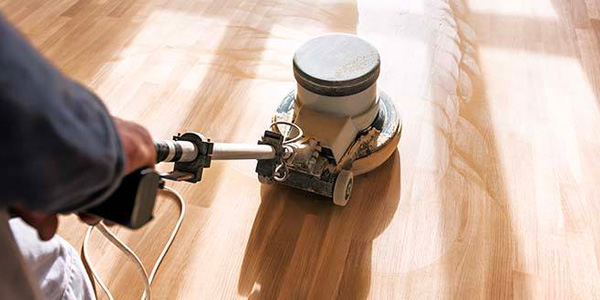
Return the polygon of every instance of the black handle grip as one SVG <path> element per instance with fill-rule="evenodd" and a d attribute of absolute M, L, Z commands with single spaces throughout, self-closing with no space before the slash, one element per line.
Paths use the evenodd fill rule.
<path fill-rule="evenodd" d="M 159 174 L 153 168 L 142 168 L 124 177 L 120 185 L 115 192 L 99 205 L 91 208 L 86 212 L 127 227 L 134 229 L 140 228 L 147 223 L 153 218 L 153 211 L 156 201 L 156 197 L 161 180 Z"/>

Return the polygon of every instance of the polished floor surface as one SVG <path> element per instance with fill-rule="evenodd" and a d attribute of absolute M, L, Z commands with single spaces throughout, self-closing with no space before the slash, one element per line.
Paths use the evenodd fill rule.
<path fill-rule="evenodd" d="M 346 208 L 334 207 L 325 199 L 283 187 L 261 186 L 256 179 L 253 162 L 215 162 L 199 185 L 173 184 L 185 196 L 189 210 L 181 230 L 152 287 L 157 299 L 480 299 L 600 299 L 600 38 L 600 1 L 596 0 L 356 0 L 121 0 L 0 0 L 0 10 L 51 60 L 66 73 L 88 85 L 101 96 L 115 115 L 145 124 L 155 138 L 169 138 L 174 132 L 196 130 L 217 141 L 256 142 L 281 98 L 295 87 L 290 62 L 295 49 L 310 37 L 331 32 L 355 33 L 373 43 L 382 55 L 380 85 L 403 111 L 404 129 L 398 152 L 380 168 L 357 179 L 354 196 Z M 97 234 L 91 239 L 93 261 L 118 299 L 139 299 L 142 287 L 130 262 Z M 136 233 L 118 228 L 117 233 L 151 266 L 176 219 L 174 203 L 161 196 L 155 222 Z M 59 232 L 76 246 L 80 246 L 85 228 L 72 217 L 64 217 Z"/>

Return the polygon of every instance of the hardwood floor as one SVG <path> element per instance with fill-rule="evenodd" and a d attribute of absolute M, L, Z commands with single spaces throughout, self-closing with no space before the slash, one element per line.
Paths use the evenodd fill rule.
<path fill-rule="evenodd" d="M 322 198 L 283 187 L 261 186 L 256 179 L 253 162 L 218 162 L 206 171 L 202 183 L 172 185 L 185 196 L 189 210 L 180 233 L 152 285 L 156 299 L 371 299 L 438 298 L 600 299 L 600 115 L 600 3 L 596 0 L 466 0 L 331 0 L 228 0 L 224 1 L 160 0 L 0 0 L 0 10 L 52 61 L 66 73 L 90 86 L 102 97 L 115 115 L 143 123 L 158 140 L 186 130 L 198 131 L 217 141 L 254 142 L 260 137 L 280 99 L 295 87 L 290 62 L 295 49 L 310 37 L 331 32 L 355 33 L 373 43 L 381 52 L 382 68 L 379 84 L 402 110 L 404 129 L 398 152 L 380 168 L 357 179 L 353 197 L 346 208 L 335 207 Z M 91 239 L 93 261 L 118 299 L 137 299 L 143 287 L 128 261 L 97 234 Z M 175 205 L 161 196 L 154 222 L 137 232 L 116 229 L 149 267 L 153 263 L 176 220 Z M 85 228 L 72 217 L 63 218 L 59 233 L 79 248 Z"/>

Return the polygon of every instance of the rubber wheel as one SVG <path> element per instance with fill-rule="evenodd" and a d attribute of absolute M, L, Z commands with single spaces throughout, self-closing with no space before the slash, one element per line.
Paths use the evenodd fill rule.
<path fill-rule="evenodd" d="M 346 170 L 342 170 L 338 175 L 334 186 L 333 195 L 333 201 L 335 205 L 342 206 L 346 206 L 351 196 L 353 184 L 353 172 Z"/>

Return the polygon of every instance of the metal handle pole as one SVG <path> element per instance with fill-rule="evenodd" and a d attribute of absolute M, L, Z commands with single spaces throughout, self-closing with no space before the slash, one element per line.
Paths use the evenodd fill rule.
<path fill-rule="evenodd" d="M 187 162 L 194 161 L 198 155 L 198 151 L 193 143 L 188 141 L 159 140 L 154 142 L 157 155 L 157 162 Z"/>
<path fill-rule="evenodd" d="M 251 144 L 229 143 L 214 143 L 213 148 L 213 152 L 211 158 L 214 160 L 227 160 L 250 159 L 255 159 L 259 160 L 266 159 L 273 159 L 276 155 L 276 151 L 271 145 Z"/>
<path fill-rule="evenodd" d="M 214 143 L 211 158 L 213 160 L 230 160 L 253 159 L 271 159 L 276 157 L 276 151 L 271 145 L 257 144 L 227 143 Z M 187 162 L 194 161 L 198 155 L 198 152 L 195 145 L 188 141 L 176 141 L 165 140 L 161 141 L 155 141 L 155 145 L 157 152 L 157 162 Z"/>

